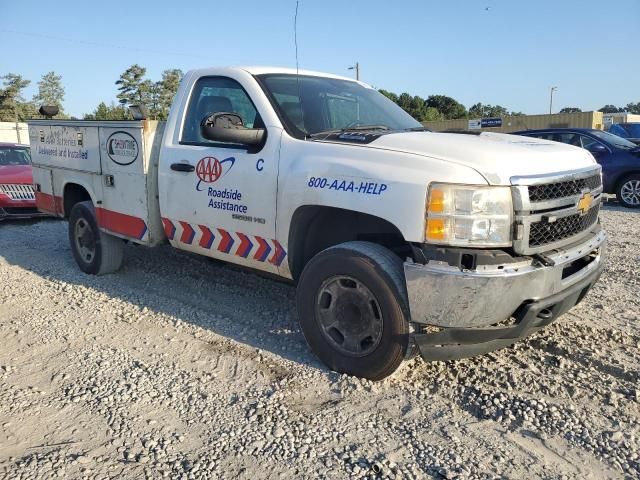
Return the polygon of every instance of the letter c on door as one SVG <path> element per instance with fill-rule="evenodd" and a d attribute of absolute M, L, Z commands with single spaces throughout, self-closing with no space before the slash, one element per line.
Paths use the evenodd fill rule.
<path fill-rule="evenodd" d="M 256 163 L 256 170 L 260 172 L 260 171 L 264 171 L 263 170 L 264 159 L 259 159 Z"/>

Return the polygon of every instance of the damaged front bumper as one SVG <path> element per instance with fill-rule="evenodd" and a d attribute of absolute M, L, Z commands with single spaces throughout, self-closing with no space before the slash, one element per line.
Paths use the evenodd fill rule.
<path fill-rule="evenodd" d="M 580 243 L 536 257 L 523 257 L 514 262 L 489 265 L 476 264 L 473 270 L 464 269 L 446 262 L 431 261 L 424 264 L 407 262 L 404 267 L 412 322 L 423 324 L 429 332 L 417 332 L 413 338 L 425 360 L 449 360 L 477 355 L 507 346 L 549 324 L 582 300 L 588 291 L 598 279 L 603 269 L 606 252 L 606 234 L 597 227 Z"/>

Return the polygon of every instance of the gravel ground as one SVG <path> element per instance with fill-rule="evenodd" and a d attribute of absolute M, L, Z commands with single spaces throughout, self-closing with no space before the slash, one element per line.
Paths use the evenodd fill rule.
<path fill-rule="evenodd" d="M 284 478 L 640 478 L 640 305 L 639 248 L 640 213 L 610 205 L 605 208 L 601 218 L 610 235 L 610 255 L 605 274 L 583 303 L 546 329 L 515 346 L 477 358 L 445 363 L 408 362 L 392 377 L 378 384 L 328 372 L 309 351 L 297 325 L 293 286 L 165 247 L 156 249 L 127 246 L 125 268 L 117 274 L 96 278 L 79 272 L 67 246 L 66 222 L 52 220 L 0 224 L 0 477 L 9 478 Z"/>

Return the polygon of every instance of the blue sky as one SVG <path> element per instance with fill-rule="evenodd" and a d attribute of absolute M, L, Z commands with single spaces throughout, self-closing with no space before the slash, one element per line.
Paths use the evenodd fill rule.
<path fill-rule="evenodd" d="M 476 102 L 500 104 L 512 110 L 533 114 L 548 112 L 549 87 L 559 86 L 554 98 L 554 110 L 572 105 L 589 111 L 610 103 L 621 106 L 640 101 L 640 68 L 638 42 L 624 39 L 637 36 L 640 25 L 640 0 L 552 0 L 523 1 L 507 0 L 400 0 L 390 1 L 300 0 L 298 23 L 299 62 L 301 67 L 352 76 L 347 67 L 359 60 L 362 80 L 379 88 L 416 95 L 446 94 L 468 106 Z M 136 62 L 147 68 L 147 76 L 156 81 L 165 68 L 189 69 L 217 65 L 262 65 L 295 66 L 293 27 L 295 0 L 248 1 L 120 1 L 98 2 L 89 0 L 44 2 L 0 0 L 0 75 L 14 71 L 33 81 L 24 94 L 30 99 L 42 74 L 52 70 L 62 75 L 66 91 L 65 110 L 76 116 L 92 111 L 100 101 L 115 101 L 117 91 L 114 82 L 127 67 Z"/>

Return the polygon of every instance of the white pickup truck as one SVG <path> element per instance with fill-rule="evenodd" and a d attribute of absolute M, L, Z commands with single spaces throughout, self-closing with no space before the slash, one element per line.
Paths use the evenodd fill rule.
<path fill-rule="evenodd" d="M 302 331 L 313 352 L 333 370 L 380 380 L 394 372 L 404 359 L 417 350 L 426 360 L 447 360 L 478 354 L 509 345 L 555 320 L 584 297 L 603 270 L 606 237 L 598 222 L 602 191 L 600 167 L 586 150 L 553 142 L 502 134 L 432 133 L 367 84 L 327 74 L 272 68 L 209 68 L 189 72 L 182 81 L 166 124 L 146 120 L 109 122 L 42 120 L 28 122 L 37 202 L 40 210 L 69 219 L 70 248 L 80 268 L 88 274 L 105 274 L 120 269 L 126 241 L 153 247 L 168 241 L 173 247 L 278 275 L 297 283 L 297 307 Z"/>

